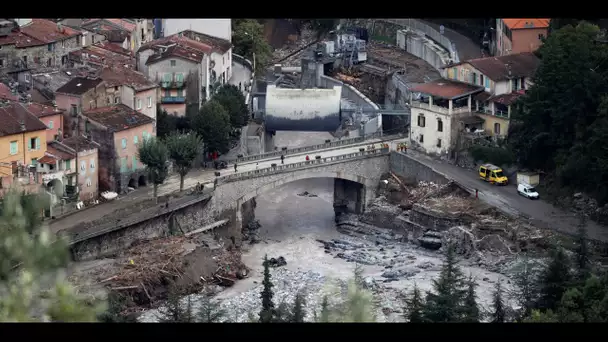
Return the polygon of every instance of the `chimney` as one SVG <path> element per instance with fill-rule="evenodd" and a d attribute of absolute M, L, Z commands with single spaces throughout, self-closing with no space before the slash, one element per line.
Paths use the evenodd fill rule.
<path fill-rule="evenodd" d="M 63 27 L 61 23 L 59 21 L 57 24 L 57 28 L 59 32 L 63 33 Z"/>
<path fill-rule="evenodd" d="M 21 131 L 26 131 L 26 127 L 24 121 L 20 121 L 20 127 Z"/>

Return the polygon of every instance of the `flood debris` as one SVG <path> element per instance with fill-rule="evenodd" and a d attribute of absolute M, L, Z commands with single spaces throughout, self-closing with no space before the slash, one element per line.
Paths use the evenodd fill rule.
<path fill-rule="evenodd" d="M 309 191 L 305 191 L 296 195 L 299 195 L 297 196 L 304 197 L 318 197 L 318 195 L 307 192 Z"/>

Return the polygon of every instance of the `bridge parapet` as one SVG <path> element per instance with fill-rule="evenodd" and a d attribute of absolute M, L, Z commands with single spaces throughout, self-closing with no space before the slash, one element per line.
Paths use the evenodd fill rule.
<path fill-rule="evenodd" d="M 349 160 L 367 158 L 371 156 L 385 155 L 390 153 L 390 148 L 381 148 L 383 149 L 368 150 L 347 154 L 316 159 L 312 159 L 308 161 L 301 162 L 282 165 L 245 172 L 230 175 L 216 178 L 214 185 L 214 188 L 222 184 L 238 181 L 250 178 L 262 177 L 274 174 L 281 173 L 292 170 L 296 170 L 322 164 L 329 164 Z"/>
<path fill-rule="evenodd" d="M 388 132 L 378 132 L 358 137 L 332 141 L 327 143 L 319 144 L 296 148 L 284 150 L 268 152 L 267 153 L 252 155 L 226 161 L 228 164 L 239 163 L 250 161 L 260 160 L 270 158 L 277 158 L 283 155 L 290 155 L 318 150 L 329 149 L 360 143 L 374 139 L 380 139 L 380 142 L 398 139 L 404 137 L 403 133 L 384 135 Z"/>

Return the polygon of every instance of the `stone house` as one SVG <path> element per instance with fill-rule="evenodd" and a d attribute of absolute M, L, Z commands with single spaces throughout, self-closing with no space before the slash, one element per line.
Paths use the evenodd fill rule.
<path fill-rule="evenodd" d="M 16 71 L 40 67 L 44 67 L 63 66 L 67 64 L 69 51 L 70 52 L 81 48 L 81 32 L 46 19 L 32 19 L 30 22 L 10 32 L 0 31 L 0 68 L 6 68 L 5 72 Z M 30 81 L 26 75 L 22 81 L 26 83 Z"/>
<path fill-rule="evenodd" d="M 95 68 L 100 68 L 107 65 L 116 65 L 127 66 L 134 69 L 135 67 L 135 61 L 133 57 L 119 52 L 122 48 L 107 43 L 105 44 L 98 44 L 87 47 L 80 50 L 74 51 L 69 54 L 69 60 L 70 66 L 75 67 L 87 66 Z"/>
<path fill-rule="evenodd" d="M 78 199 L 84 201 L 98 198 L 98 154 L 99 144 L 81 136 L 68 138 L 60 141 L 53 141 L 49 143 L 44 157 L 40 159 L 37 168 L 47 192 L 51 195 L 51 204 L 56 204 L 61 197 L 70 196 L 77 193 Z"/>
<path fill-rule="evenodd" d="M 99 77 L 106 83 L 107 105 L 121 103 L 146 115 L 156 121 L 157 93 L 159 86 L 155 83 L 149 80 L 142 74 L 132 69 L 123 67 L 119 65 L 113 66 L 106 66 Z"/>
<path fill-rule="evenodd" d="M 411 110 L 410 135 L 410 140 L 413 145 L 418 147 L 427 153 L 443 156 L 447 155 L 459 147 L 459 138 L 464 130 L 479 130 L 484 121 L 474 114 L 474 102 L 473 97 L 483 91 L 484 87 L 447 79 L 439 79 L 428 83 L 420 84 L 411 88 L 411 97 L 410 106 Z"/>
<path fill-rule="evenodd" d="M 99 183 L 100 191 L 109 190 L 121 193 L 126 191 L 128 187 L 136 188 L 147 183 L 147 175 L 145 167 L 138 159 L 137 152 L 139 144 L 145 139 L 151 136 L 155 136 L 153 119 L 123 104 L 115 104 L 113 105 L 84 111 L 81 115 L 84 120 L 80 120 L 82 129 L 91 140 L 98 142 L 101 146 L 99 150 Z"/>
<path fill-rule="evenodd" d="M 56 90 L 55 96 L 55 102 L 58 107 L 64 111 L 64 134 L 66 137 L 73 136 L 76 132 L 77 124 L 76 119 L 83 110 L 90 110 L 107 105 L 107 97 L 105 84 L 101 78 L 76 77 Z"/>
<path fill-rule="evenodd" d="M 137 52 L 136 57 L 137 68 L 150 79 L 160 84 L 161 88 L 160 100 L 162 108 L 171 114 L 180 116 L 184 115 L 188 104 L 196 104 L 200 107 L 204 101 L 210 98 L 217 87 L 227 82 L 232 74 L 232 57 L 231 53 L 232 45 L 229 41 L 209 36 L 188 30 L 171 36 L 155 40 L 142 46 Z"/>
<path fill-rule="evenodd" d="M 108 41 L 118 43 L 123 48 L 132 51 L 137 51 L 143 43 L 152 40 L 153 34 L 153 25 L 151 19 L 145 19 L 141 18 L 137 19 L 101 19 L 97 18 L 84 20 L 81 25 L 83 29 L 106 36 Z"/>
<path fill-rule="evenodd" d="M 168 18 L 164 19 L 156 19 L 155 29 L 159 34 L 154 38 L 160 38 L 176 34 L 185 30 L 191 30 L 205 34 L 209 36 L 231 41 L 232 35 L 232 20 L 229 18 L 196 18 Z"/>
<path fill-rule="evenodd" d="M 532 53 L 526 52 L 497 57 L 478 58 L 446 66 L 448 78 L 483 87 L 484 91 L 474 97 L 474 104 L 473 108 L 484 121 L 484 134 L 491 137 L 507 137 L 513 103 L 533 84 L 533 77 L 541 61 Z"/>

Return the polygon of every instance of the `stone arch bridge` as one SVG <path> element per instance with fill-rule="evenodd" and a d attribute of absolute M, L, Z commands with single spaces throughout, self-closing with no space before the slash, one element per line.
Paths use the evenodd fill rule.
<path fill-rule="evenodd" d="M 243 206 L 260 194 L 288 183 L 303 179 L 318 178 L 334 178 L 334 208 L 337 214 L 344 212 L 353 212 L 360 213 L 364 211 L 367 204 L 374 198 L 378 184 L 383 174 L 389 173 L 389 148 L 365 151 L 311 160 L 306 162 L 279 165 L 269 168 L 235 174 L 216 179 L 212 196 L 205 208 L 205 222 L 211 222 L 223 219 L 229 219 L 235 234 L 243 228 Z"/>

